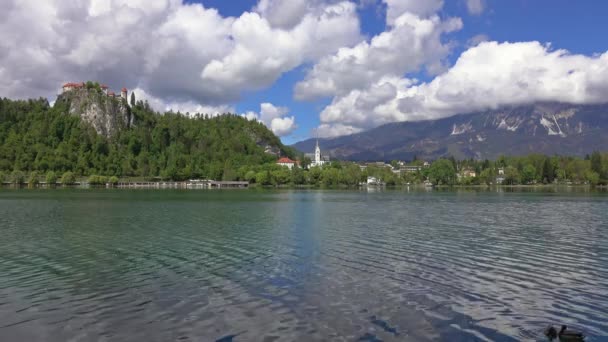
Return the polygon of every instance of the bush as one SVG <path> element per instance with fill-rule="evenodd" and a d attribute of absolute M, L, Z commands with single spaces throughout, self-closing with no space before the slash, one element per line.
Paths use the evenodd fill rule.
<path fill-rule="evenodd" d="M 0 185 L 5 182 L 7 178 L 5 173 L 1 171 L 0 172 Z"/>
<path fill-rule="evenodd" d="M 30 186 L 34 186 L 39 184 L 39 176 L 38 172 L 34 171 L 32 173 L 31 171 L 28 181 L 28 185 Z"/>
<path fill-rule="evenodd" d="M 109 178 L 108 182 L 112 185 L 117 185 L 119 181 L 118 177 L 114 176 L 113 176 Z"/>
<path fill-rule="evenodd" d="M 105 185 L 107 182 L 107 177 L 103 176 L 95 175 L 91 175 L 88 179 L 88 183 L 91 185 Z"/>
<path fill-rule="evenodd" d="M 12 172 L 11 177 L 11 183 L 17 185 L 24 183 L 25 179 L 25 174 L 24 176 L 23 172 L 15 170 L 15 171 Z"/>
<path fill-rule="evenodd" d="M 75 183 L 76 181 L 75 175 L 71 172 L 68 171 L 63 174 L 61 180 L 62 185 L 70 185 Z"/>
<path fill-rule="evenodd" d="M 48 171 L 46 175 L 46 179 L 45 179 L 47 184 L 52 185 L 56 184 L 57 180 L 57 176 L 55 172 L 53 171 Z"/>

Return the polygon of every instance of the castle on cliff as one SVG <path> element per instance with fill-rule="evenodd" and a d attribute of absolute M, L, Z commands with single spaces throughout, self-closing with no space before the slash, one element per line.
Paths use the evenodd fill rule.
<path fill-rule="evenodd" d="M 103 84 L 99 86 L 108 97 L 114 97 L 114 98 L 118 97 L 124 99 L 126 102 L 128 94 L 128 91 L 124 86 L 121 90 L 120 95 L 118 95 L 114 92 L 109 90 L 109 86 Z M 66 83 L 62 86 L 62 90 L 64 94 L 71 91 L 81 89 L 85 89 L 87 84 L 83 82 L 79 83 L 68 82 L 70 83 Z"/>

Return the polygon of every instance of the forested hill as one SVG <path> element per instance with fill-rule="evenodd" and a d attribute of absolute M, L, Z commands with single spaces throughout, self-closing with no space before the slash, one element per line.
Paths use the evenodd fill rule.
<path fill-rule="evenodd" d="M 130 125 L 122 127 L 111 135 L 98 134 L 92 123 L 86 121 L 77 113 L 70 113 L 71 101 L 65 98 L 51 107 L 45 99 L 21 101 L 0 99 L 0 172 L 31 171 L 45 172 L 52 171 L 59 173 L 70 171 L 82 176 L 97 174 L 108 176 L 131 177 L 158 177 L 176 180 L 201 177 L 205 178 L 230 180 L 239 178 L 239 174 L 252 167 L 275 162 L 278 154 L 294 157 L 294 150 L 284 146 L 276 136 L 262 124 L 236 115 L 223 115 L 212 117 L 201 115 L 189 116 L 172 113 L 158 114 L 141 100 L 129 108 Z M 266 153 L 273 150 L 276 154 Z"/>

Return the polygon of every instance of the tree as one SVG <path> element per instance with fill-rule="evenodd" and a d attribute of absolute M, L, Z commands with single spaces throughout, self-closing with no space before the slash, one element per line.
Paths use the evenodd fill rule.
<path fill-rule="evenodd" d="M 596 185 L 599 183 L 600 179 L 600 178 L 599 174 L 591 170 L 588 170 L 585 174 L 585 178 L 587 182 L 592 185 Z"/>
<path fill-rule="evenodd" d="M 543 182 L 548 183 L 553 183 L 553 182 L 555 178 L 555 171 L 552 163 L 550 158 L 545 158 L 545 160 L 543 164 L 543 170 L 542 174 Z"/>
<path fill-rule="evenodd" d="M 509 185 L 515 185 L 520 183 L 520 176 L 519 172 L 516 168 L 512 166 L 509 166 L 505 168 L 504 184 Z"/>
<path fill-rule="evenodd" d="M 491 185 L 495 182 L 495 178 L 496 176 L 494 170 L 490 168 L 487 168 L 481 171 L 479 178 L 481 182 L 487 185 Z"/>
<path fill-rule="evenodd" d="M 39 184 L 39 175 L 37 171 L 34 171 L 30 173 L 28 181 L 28 185 L 31 186 L 35 186 Z"/>
<path fill-rule="evenodd" d="M 117 185 L 119 182 L 119 178 L 115 176 L 111 176 L 108 180 L 108 183 L 112 185 L 113 186 Z"/>
<path fill-rule="evenodd" d="M 24 183 L 25 179 L 25 176 L 23 172 L 16 170 L 12 172 L 11 177 L 11 183 L 15 185 L 18 185 Z"/>
<path fill-rule="evenodd" d="M 75 183 L 76 181 L 75 174 L 69 171 L 63 174 L 61 180 L 62 185 L 70 185 Z"/>
<path fill-rule="evenodd" d="M 4 172 L 0 171 L 0 187 L 6 180 L 6 176 Z"/>
<path fill-rule="evenodd" d="M 134 92 L 131 92 L 131 94 L 130 103 L 132 107 L 135 107 L 136 103 L 136 101 Z"/>
<path fill-rule="evenodd" d="M 451 185 L 455 184 L 456 176 L 456 172 L 453 165 L 452 161 L 445 159 L 440 159 L 431 164 L 429 171 L 429 181 L 435 185 Z"/>
<path fill-rule="evenodd" d="M 602 161 L 602 157 L 600 153 L 596 151 L 597 152 L 593 152 L 590 158 L 591 162 L 591 171 L 592 171 L 596 173 L 601 176 L 603 174 Z"/>
<path fill-rule="evenodd" d="M 521 180 L 523 184 L 529 184 L 533 182 L 535 180 L 536 176 L 536 170 L 533 165 L 527 164 L 529 165 L 525 165 L 521 173 Z"/>
<path fill-rule="evenodd" d="M 55 172 L 53 171 L 48 171 L 46 175 L 45 180 L 48 185 L 54 185 L 57 181 L 57 176 Z"/>

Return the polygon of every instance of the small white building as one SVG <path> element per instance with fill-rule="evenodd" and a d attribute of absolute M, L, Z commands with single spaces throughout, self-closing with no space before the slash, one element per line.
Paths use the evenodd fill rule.
<path fill-rule="evenodd" d="M 280 166 L 285 166 L 289 168 L 290 170 L 295 166 L 297 165 L 297 162 L 290 159 L 291 158 L 289 158 L 285 157 L 281 158 L 275 163 Z"/>

